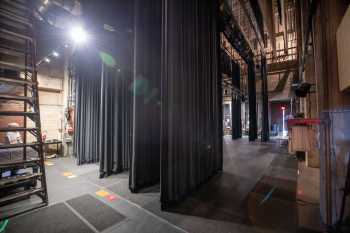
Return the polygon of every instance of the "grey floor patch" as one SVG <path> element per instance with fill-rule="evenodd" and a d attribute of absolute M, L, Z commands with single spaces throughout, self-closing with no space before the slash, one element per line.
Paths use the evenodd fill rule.
<path fill-rule="evenodd" d="M 146 205 L 151 202 L 155 201 L 155 200 L 159 201 L 160 197 L 160 192 L 147 192 L 141 193 L 143 192 L 137 193 L 131 193 L 130 189 L 129 188 L 129 182 L 126 178 L 125 180 L 123 180 L 118 183 L 108 187 L 108 189 L 117 194 L 128 200 L 141 206 L 142 207 Z"/>
<path fill-rule="evenodd" d="M 41 233 L 94 233 L 91 229 L 64 204 L 60 203 L 52 206 L 47 207 L 37 211 L 11 219 L 10 220 L 5 232 L 8 233 L 22 233 L 26 232 Z"/>
<path fill-rule="evenodd" d="M 88 194 L 87 194 L 70 200 L 66 202 L 75 210 L 92 225 L 98 230 L 102 231 L 124 220 L 125 216 L 119 213 L 111 207 L 100 201 L 94 197 Z"/>

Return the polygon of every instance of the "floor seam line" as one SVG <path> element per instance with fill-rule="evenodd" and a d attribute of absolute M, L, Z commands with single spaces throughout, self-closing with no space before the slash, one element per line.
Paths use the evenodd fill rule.
<path fill-rule="evenodd" d="M 96 233 L 100 233 L 100 231 L 99 231 L 89 222 L 78 212 L 71 206 L 65 201 L 63 202 L 74 214 L 88 226 L 92 231 Z"/>
<path fill-rule="evenodd" d="M 112 193 L 116 195 L 128 203 L 144 211 L 148 214 L 154 217 L 162 222 L 167 224 L 172 227 L 180 231 L 185 233 L 189 233 L 189 232 L 179 227 L 167 220 L 155 214 L 139 205 L 129 200 L 114 192 L 108 188 L 104 187 L 94 183 L 89 180 L 88 182 L 89 182 L 97 187 L 102 188 L 100 189 L 105 189 Z"/>

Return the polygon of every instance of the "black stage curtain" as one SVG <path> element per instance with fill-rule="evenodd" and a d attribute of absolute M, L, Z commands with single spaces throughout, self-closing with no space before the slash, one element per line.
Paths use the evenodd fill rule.
<path fill-rule="evenodd" d="M 133 86 L 134 96 L 134 103 L 133 114 L 134 118 L 133 133 L 133 155 L 131 161 L 129 183 L 130 191 L 135 192 L 144 187 L 158 183 L 160 178 L 160 106 L 160 86 L 161 80 L 160 76 L 161 68 L 161 26 L 162 20 L 161 16 L 162 4 L 162 0 L 135 0 L 135 12 L 134 25 L 135 29 L 134 56 L 134 82 Z"/>
<path fill-rule="evenodd" d="M 261 140 L 264 142 L 269 141 L 269 124 L 268 99 L 268 87 L 267 72 L 267 68 L 266 57 L 262 55 L 261 64 L 261 80 L 262 87 L 261 85 L 262 95 L 262 129 Z"/>
<path fill-rule="evenodd" d="M 121 70 L 115 67 L 111 67 L 102 63 L 101 88 L 100 127 L 100 177 L 106 176 L 123 171 L 129 167 L 129 160 L 128 153 L 124 152 L 123 142 L 124 134 L 123 124 L 125 124 L 123 117 L 123 112 L 125 111 L 123 101 L 123 85 L 125 77 L 122 76 Z"/>
<path fill-rule="evenodd" d="M 85 47 L 77 46 L 74 62 L 79 68 L 76 73 L 76 87 L 77 91 L 76 96 L 77 102 L 76 111 L 77 121 L 75 147 L 79 164 L 100 161 L 100 176 L 106 176 L 128 169 L 132 152 L 132 130 L 133 120 L 132 115 L 133 99 L 132 95 L 133 63 L 133 1 L 99 0 L 100 5 L 93 1 L 84 1 L 83 16 L 92 39 Z"/>
<path fill-rule="evenodd" d="M 222 169 L 222 115 L 221 117 L 222 98 L 220 90 L 219 61 L 219 42 L 217 21 L 218 17 L 218 1 L 206 0 L 164 0 L 163 11 L 162 88 L 162 110 L 161 196 L 162 208 L 179 201 L 196 189 L 218 171 Z"/>
<path fill-rule="evenodd" d="M 132 149 L 132 95 L 130 79 L 131 73 L 126 69 L 122 69 L 115 65 L 108 64 L 99 51 L 88 51 L 84 50 L 76 53 L 74 61 L 76 111 L 74 147 L 74 153 L 77 159 L 78 165 L 89 163 L 95 163 L 100 162 L 100 177 L 102 177 L 121 172 L 129 168 L 129 162 Z M 115 60 L 111 54 L 103 53 L 111 60 Z"/>
<path fill-rule="evenodd" d="M 232 115 L 232 139 L 237 139 L 242 137 L 242 133 L 241 112 L 241 97 L 238 92 L 240 89 L 240 68 L 238 64 L 233 61 L 232 62 L 232 83 L 233 87 L 232 100 L 231 117 Z"/>
<path fill-rule="evenodd" d="M 249 141 L 253 141 L 257 139 L 257 121 L 256 100 L 256 86 L 255 69 L 255 65 L 253 61 L 249 61 L 248 64 L 248 85 L 249 105 Z"/>
<path fill-rule="evenodd" d="M 122 107 L 121 123 L 122 137 L 122 145 L 123 159 L 124 169 L 130 169 L 130 162 L 132 157 L 133 145 L 133 93 L 132 89 L 133 77 L 131 70 L 126 70 L 121 72 L 123 76 L 122 81 L 121 97 Z"/>
<path fill-rule="evenodd" d="M 133 105 L 132 90 L 132 74 L 131 70 L 132 62 L 132 37 L 127 34 L 126 36 L 106 35 L 102 38 L 104 43 L 100 45 L 99 55 L 101 59 L 101 87 L 100 126 L 100 177 L 104 177 L 113 174 L 128 170 L 130 166 L 130 160 L 132 153 L 132 109 Z"/>
<path fill-rule="evenodd" d="M 95 163 L 99 161 L 99 140 L 100 136 L 99 132 L 100 114 L 101 78 L 100 80 L 101 71 L 99 59 L 95 56 L 90 54 L 81 54 L 77 53 L 74 58 L 73 62 L 74 66 L 75 86 L 75 124 L 74 147 L 74 154 L 77 160 L 77 164 L 79 165 L 87 163 Z"/>

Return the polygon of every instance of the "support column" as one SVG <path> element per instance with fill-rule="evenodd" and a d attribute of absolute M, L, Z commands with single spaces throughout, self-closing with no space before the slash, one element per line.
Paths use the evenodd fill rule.
<path fill-rule="evenodd" d="M 261 60 L 261 81 L 262 87 L 261 85 L 262 97 L 262 129 L 261 140 L 264 142 L 269 141 L 269 118 L 268 99 L 268 89 L 267 70 L 266 57 L 262 55 Z"/>
<path fill-rule="evenodd" d="M 249 141 L 255 141 L 257 138 L 257 122 L 256 101 L 256 87 L 255 70 L 255 66 L 254 61 L 249 61 L 248 64 L 248 80 L 249 110 Z"/>

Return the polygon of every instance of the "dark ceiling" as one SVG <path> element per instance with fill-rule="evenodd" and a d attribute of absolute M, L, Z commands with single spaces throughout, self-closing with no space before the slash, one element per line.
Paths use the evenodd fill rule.
<path fill-rule="evenodd" d="M 81 0 L 84 18 L 90 25 L 94 25 L 97 27 L 106 24 L 113 26 L 117 30 L 121 32 L 128 31 L 132 30 L 133 20 L 133 0 L 98 0 L 100 1 L 93 0 Z"/>

